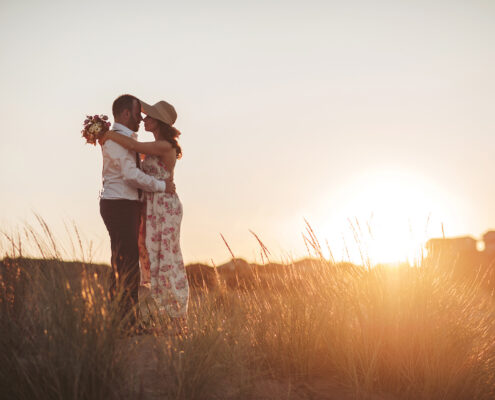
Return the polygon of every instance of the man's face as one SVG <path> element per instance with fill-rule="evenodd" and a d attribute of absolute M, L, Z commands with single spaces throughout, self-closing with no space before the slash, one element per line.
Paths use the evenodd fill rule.
<path fill-rule="evenodd" d="M 129 117 L 128 128 L 135 132 L 139 130 L 140 123 L 142 119 L 141 112 L 141 108 L 140 103 L 136 100 L 133 101 L 133 106 Z"/>

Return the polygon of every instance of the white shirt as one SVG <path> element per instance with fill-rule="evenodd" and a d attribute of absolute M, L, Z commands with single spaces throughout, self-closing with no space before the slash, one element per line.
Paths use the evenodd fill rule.
<path fill-rule="evenodd" d="M 100 197 L 102 199 L 116 199 L 139 200 L 138 192 L 137 188 L 150 192 L 164 192 L 166 187 L 166 183 L 146 174 L 136 166 L 136 153 L 126 149 L 112 140 L 107 140 L 102 147 L 103 163 L 102 175 L 103 179 L 103 186 Z M 124 125 L 118 123 L 114 123 L 112 129 L 131 138 L 137 139 L 137 135 Z"/>

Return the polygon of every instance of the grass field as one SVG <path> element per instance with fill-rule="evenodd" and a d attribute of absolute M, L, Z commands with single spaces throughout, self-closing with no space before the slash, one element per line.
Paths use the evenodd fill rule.
<path fill-rule="evenodd" d="M 194 288 L 191 292 L 187 334 L 124 336 L 112 302 L 108 298 L 107 282 L 109 267 L 102 265 L 68 263 L 55 259 L 42 260 L 6 258 L 0 265 L 0 380 L 2 399 L 13 399 L 491 399 L 495 398 L 495 325 L 493 296 L 479 278 L 454 279 L 449 270 L 431 263 L 422 267 L 364 268 L 346 264 L 335 264 L 317 258 L 301 263 L 284 265 L 277 274 L 256 278 L 249 289 L 233 289 L 221 283 L 213 289 Z M 167 329 L 168 321 L 156 315 L 151 304 L 147 325 Z"/>

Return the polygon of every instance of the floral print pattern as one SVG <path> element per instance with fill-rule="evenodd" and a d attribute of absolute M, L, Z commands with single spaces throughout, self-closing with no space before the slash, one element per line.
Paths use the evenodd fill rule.
<path fill-rule="evenodd" d="M 182 205 L 177 194 L 170 194 L 159 192 L 146 192 L 141 223 L 139 242 L 141 271 L 141 284 L 150 287 L 152 297 L 160 310 L 168 313 L 170 317 L 184 317 L 187 312 L 189 292 L 189 287 L 180 247 L 180 228 L 183 212 Z M 162 180 L 167 179 L 170 175 L 158 157 L 148 155 L 142 163 L 142 168 L 145 173 Z"/>

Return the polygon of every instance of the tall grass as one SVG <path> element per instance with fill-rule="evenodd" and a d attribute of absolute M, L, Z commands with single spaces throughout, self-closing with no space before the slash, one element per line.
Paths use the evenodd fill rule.
<path fill-rule="evenodd" d="M 22 399 L 110 399 L 114 398 L 173 399 L 329 398 L 333 393 L 336 398 L 365 399 L 372 396 L 406 399 L 495 399 L 495 330 L 493 298 L 476 279 L 456 280 L 449 271 L 434 265 L 394 268 L 362 268 L 347 264 L 336 264 L 317 257 L 304 263 L 282 265 L 271 275 L 253 275 L 250 289 L 230 289 L 222 282 L 214 289 L 192 289 L 188 321 L 189 333 L 124 337 L 112 303 L 108 299 L 104 272 L 96 273 L 92 265 L 65 265 L 60 261 L 4 260 L 1 270 L 0 319 L 0 381 L 3 398 Z M 166 331 L 170 321 L 154 313 L 152 304 L 145 324 Z M 69 274 L 69 268 L 80 268 L 80 275 Z"/>
<path fill-rule="evenodd" d="M 53 259 L 50 263 L 22 260 L 5 259 L 1 265 L 0 320 L 1 331 L 0 340 L 0 351 L 2 358 L 0 377 L 3 398 L 22 399 L 116 399 L 129 392 L 121 384 L 125 371 L 122 355 L 118 350 L 119 325 L 113 305 L 108 298 L 107 291 L 94 275 L 83 269 L 80 285 L 70 279 L 59 261 Z"/>

